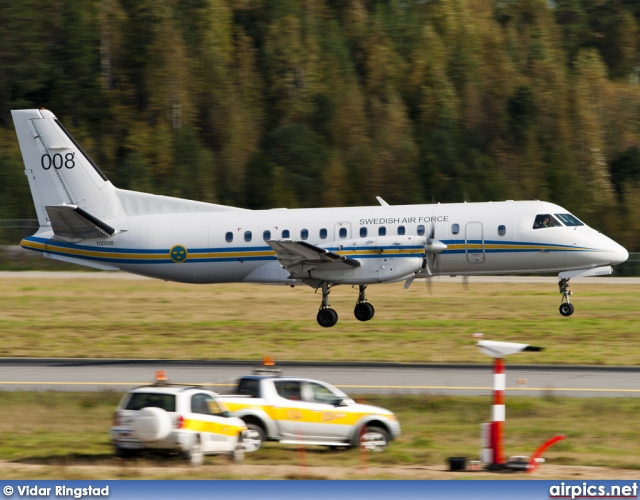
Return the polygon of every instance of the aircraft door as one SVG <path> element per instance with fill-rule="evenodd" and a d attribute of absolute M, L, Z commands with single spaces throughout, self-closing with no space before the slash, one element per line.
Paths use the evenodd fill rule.
<path fill-rule="evenodd" d="M 468 262 L 474 264 L 480 264 L 485 262 L 485 251 L 484 230 L 481 222 L 468 222 L 465 227 L 465 251 Z"/>

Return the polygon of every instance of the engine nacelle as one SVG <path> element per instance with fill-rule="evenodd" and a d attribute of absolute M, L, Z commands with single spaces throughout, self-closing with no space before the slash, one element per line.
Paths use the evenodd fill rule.
<path fill-rule="evenodd" d="M 311 278 L 332 283 L 355 284 L 369 284 L 401 281 L 413 276 L 422 269 L 425 253 L 426 237 L 412 236 L 380 236 L 370 238 L 348 239 L 336 241 L 320 246 L 350 259 L 358 260 L 360 267 L 349 267 L 339 263 L 318 267 L 308 272 Z"/>

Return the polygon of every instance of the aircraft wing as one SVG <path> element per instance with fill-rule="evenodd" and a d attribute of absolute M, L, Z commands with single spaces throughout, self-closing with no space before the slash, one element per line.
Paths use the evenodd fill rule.
<path fill-rule="evenodd" d="M 362 264 L 357 260 L 346 257 L 303 241 L 285 240 L 269 240 L 265 242 L 275 250 L 277 259 L 285 269 L 291 273 L 292 277 L 299 277 L 299 274 L 320 267 L 330 267 L 334 269 L 341 267 L 346 269 L 359 267 Z"/>
<path fill-rule="evenodd" d="M 66 241 L 78 241 L 90 238 L 103 238 L 111 236 L 115 233 L 115 229 L 101 221 L 79 207 L 72 205 L 61 205 L 57 206 L 45 206 L 55 236 Z"/>

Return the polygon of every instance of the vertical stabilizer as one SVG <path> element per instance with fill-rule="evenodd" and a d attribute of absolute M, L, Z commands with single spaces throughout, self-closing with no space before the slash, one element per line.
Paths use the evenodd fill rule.
<path fill-rule="evenodd" d="M 40 226 L 47 228 L 50 224 L 46 206 L 74 205 L 102 220 L 116 219 L 125 216 L 124 211 L 116 193 L 116 189 L 57 119 L 49 110 L 12 110 L 12 115 L 25 165 L 25 173 L 28 179 Z"/>

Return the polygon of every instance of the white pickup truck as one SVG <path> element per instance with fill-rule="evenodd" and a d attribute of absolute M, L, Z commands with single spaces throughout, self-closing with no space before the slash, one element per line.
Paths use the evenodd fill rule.
<path fill-rule="evenodd" d="M 219 396 L 233 415 L 244 421 L 248 429 L 245 433 L 244 444 L 246 451 L 257 451 L 264 441 L 276 441 L 287 444 L 324 445 L 332 447 L 352 447 L 361 446 L 374 451 L 383 451 L 390 441 L 400 436 L 400 426 L 396 417 L 391 411 L 379 407 L 356 403 L 343 392 L 327 383 L 315 380 L 266 374 L 244 376 L 238 382 L 235 394 Z"/>

